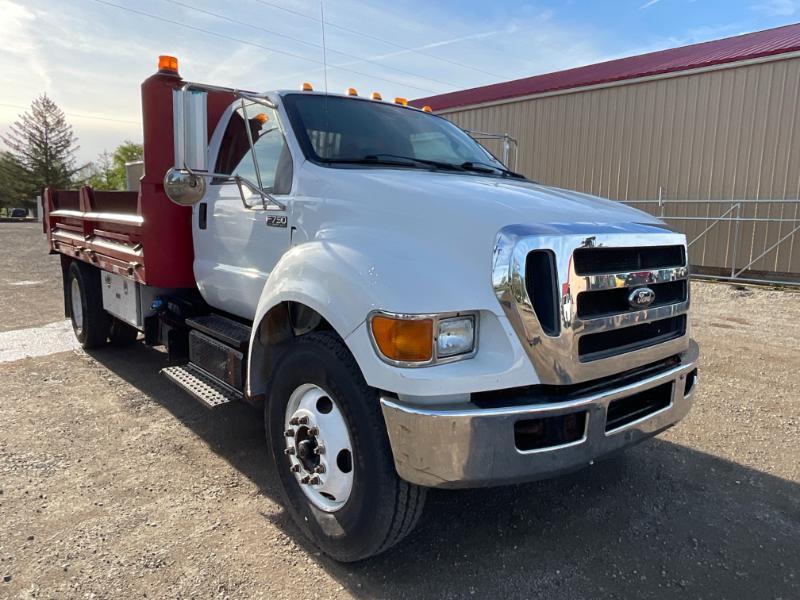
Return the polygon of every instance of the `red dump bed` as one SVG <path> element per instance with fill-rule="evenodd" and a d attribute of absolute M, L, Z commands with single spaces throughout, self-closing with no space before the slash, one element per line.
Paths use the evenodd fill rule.
<path fill-rule="evenodd" d="M 176 205 L 169 200 L 164 191 L 163 180 L 167 170 L 173 166 L 173 91 L 184 84 L 176 69 L 160 69 L 142 84 L 144 171 L 139 192 L 97 191 L 85 186 L 77 190 L 59 190 L 48 188 L 43 197 L 44 213 L 43 224 L 52 252 L 62 253 L 148 285 L 165 288 L 194 288 L 191 208 Z M 227 92 L 213 92 L 208 95 L 208 134 L 210 138 L 223 111 L 235 98 Z"/>

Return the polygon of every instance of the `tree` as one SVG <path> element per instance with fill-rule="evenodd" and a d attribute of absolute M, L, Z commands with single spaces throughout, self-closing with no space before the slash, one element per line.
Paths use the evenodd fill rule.
<path fill-rule="evenodd" d="M 73 181 L 74 185 L 87 185 L 98 190 L 111 190 L 118 189 L 114 181 L 114 167 L 112 154 L 107 151 L 104 151 L 98 155 L 97 160 L 88 164 L 78 172 Z"/>
<path fill-rule="evenodd" d="M 112 159 L 113 166 L 111 176 L 111 180 L 114 184 L 116 189 L 126 189 L 126 176 L 125 163 L 143 160 L 143 145 L 126 139 L 122 144 L 117 147 L 113 154 Z"/>
<path fill-rule="evenodd" d="M 116 148 L 113 154 L 105 151 L 98 155 L 97 160 L 83 168 L 76 178 L 76 182 L 83 185 L 87 185 L 99 190 L 126 190 L 126 176 L 125 163 L 142 160 L 143 156 L 143 145 L 127 140 Z"/>
<path fill-rule="evenodd" d="M 28 174 L 23 165 L 19 163 L 13 155 L 8 152 L 0 151 L 0 206 L 9 207 L 29 207 L 35 194 L 31 192 Z"/>
<path fill-rule="evenodd" d="M 46 187 L 68 187 L 73 176 L 80 169 L 75 167 L 75 155 L 79 147 L 71 126 L 67 122 L 63 111 L 44 93 L 32 102 L 31 109 L 10 126 L 8 132 L 0 137 L 9 149 L 9 153 L 17 163 L 23 167 L 27 178 L 24 184 L 27 193 L 33 196 L 39 193 Z"/>

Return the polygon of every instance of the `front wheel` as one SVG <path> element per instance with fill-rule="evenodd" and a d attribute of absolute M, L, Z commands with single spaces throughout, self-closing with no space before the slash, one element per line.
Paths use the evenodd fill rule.
<path fill-rule="evenodd" d="M 401 480 L 396 473 L 376 390 L 367 385 L 354 359 L 340 338 L 331 332 L 316 332 L 295 339 L 278 362 L 272 377 L 273 382 L 265 409 L 268 444 L 276 465 L 287 509 L 300 529 L 327 554 L 339 561 L 350 562 L 373 556 L 391 547 L 411 532 L 422 511 L 426 490 Z"/>

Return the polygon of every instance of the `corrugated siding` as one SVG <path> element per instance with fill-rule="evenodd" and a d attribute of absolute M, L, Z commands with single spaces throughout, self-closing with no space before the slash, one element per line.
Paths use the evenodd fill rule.
<path fill-rule="evenodd" d="M 800 24 L 791 24 L 785 26 L 687 46 L 678 47 L 571 69 L 416 99 L 410 103 L 418 108 L 428 104 L 435 110 L 444 110 L 559 90 L 564 90 L 667 73 L 675 73 L 727 63 L 740 62 L 774 55 L 791 53 L 800 50 Z"/>
<path fill-rule="evenodd" d="M 519 140 L 518 170 L 539 182 L 627 201 L 658 199 L 660 187 L 666 201 L 665 216 L 718 216 L 732 205 L 716 203 L 670 204 L 670 200 L 800 199 L 800 59 L 796 58 L 626 85 L 505 103 L 486 107 L 456 110 L 442 114 L 465 129 L 492 132 L 507 132 Z M 794 228 L 798 223 L 750 223 L 740 223 L 735 263 L 742 267 Z M 692 264 L 726 269 L 732 265 L 734 223 L 719 223 L 691 248 Z M 800 232 L 751 266 L 754 271 L 800 273 Z M 799 219 L 799 204 L 763 203 L 743 205 L 740 214 L 746 217 Z M 711 223 L 701 221 L 672 221 L 692 240 Z M 636 205 L 657 215 L 661 209 L 651 204 Z M 499 146 L 487 141 L 487 146 L 500 156 Z"/>

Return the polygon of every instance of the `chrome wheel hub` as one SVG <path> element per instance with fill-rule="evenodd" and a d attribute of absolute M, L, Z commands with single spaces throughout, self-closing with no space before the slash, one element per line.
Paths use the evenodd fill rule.
<path fill-rule="evenodd" d="M 349 499 L 353 483 L 353 455 L 352 444 L 345 418 L 337 404 L 325 390 L 313 384 L 305 384 L 298 387 L 291 395 L 287 404 L 284 426 L 285 452 L 289 460 L 289 469 L 293 473 L 303 492 L 314 506 L 326 512 L 334 512 L 340 509 Z"/>

